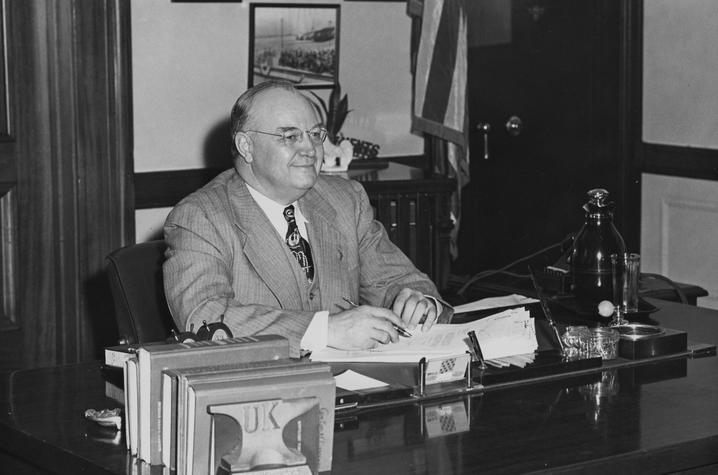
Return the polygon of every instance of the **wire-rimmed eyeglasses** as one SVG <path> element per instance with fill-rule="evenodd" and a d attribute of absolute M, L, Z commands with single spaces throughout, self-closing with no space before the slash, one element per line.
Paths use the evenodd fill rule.
<path fill-rule="evenodd" d="M 295 127 L 289 128 L 280 133 L 267 132 L 256 130 L 247 130 L 244 132 L 251 132 L 280 137 L 285 145 L 289 147 L 295 146 L 300 143 L 303 137 L 304 133 L 306 133 L 312 143 L 316 145 L 323 143 L 327 136 L 328 132 L 326 128 L 318 126 L 305 131 Z"/>

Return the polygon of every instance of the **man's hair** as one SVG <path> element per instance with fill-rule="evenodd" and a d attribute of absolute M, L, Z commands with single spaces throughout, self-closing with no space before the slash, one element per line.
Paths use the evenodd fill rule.
<path fill-rule="evenodd" d="M 269 90 L 278 89 L 291 92 L 305 99 L 311 106 L 311 101 L 297 90 L 291 82 L 284 80 L 272 79 L 263 82 L 247 90 L 241 94 L 234 104 L 231 111 L 230 120 L 231 148 L 232 156 L 236 159 L 239 153 L 234 142 L 234 138 L 237 133 L 244 130 L 251 118 L 250 113 L 256 97 Z"/>

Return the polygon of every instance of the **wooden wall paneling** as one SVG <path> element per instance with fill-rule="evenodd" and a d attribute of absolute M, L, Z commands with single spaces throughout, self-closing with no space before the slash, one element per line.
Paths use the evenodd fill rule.
<path fill-rule="evenodd" d="M 15 200 L 16 190 L 15 185 L 9 186 L 0 186 L 0 229 L 1 233 L 0 254 L 0 328 L 5 331 L 18 329 L 17 306 L 17 210 Z"/>
<path fill-rule="evenodd" d="M 110 251 L 134 241 L 134 214 L 131 183 L 133 171 L 132 144 L 129 1 L 112 0 L 99 2 L 76 2 L 74 33 L 80 39 L 73 53 L 77 71 L 75 78 L 78 92 L 75 107 L 77 118 L 77 178 L 85 186 L 78 191 L 78 221 L 83 245 L 79 246 L 78 260 L 81 270 L 80 293 L 82 297 L 79 303 L 84 309 L 79 327 L 82 336 L 84 353 L 69 356 L 81 360 L 99 356 L 98 349 L 116 343 L 116 329 L 111 296 L 105 272 L 105 257 Z"/>
<path fill-rule="evenodd" d="M 12 141 L 10 126 L 9 93 L 8 74 L 7 66 L 8 50 L 6 20 L 7 18 L 6 13 L 7 9 L 5 5 L 5 0 L 0 1 L 0 141 Z"/>
<path fill-rule="evenodd" d="M 0 185 L 2 192 L 0 219 L 2 228 L 2 286 L 3 314 L 0 318 L 0 371 L 19 366 L 22 360 L 23 338 L 19 305 L 19 267 L 15 265 L 18 260 L 18 235 L 17 172 L 16 168 L 17 156 L 17 146 L 14 135 L 15 100 L 10 100 L 11 94 L 13 98 L 15 80 L 10 70 L 9 60 L 13 58 L 14 42 L 9 20 L 10 16 L 9 9 L 5 0 L 0 2 L 0 22 L 2 29 L 0 54 L 3 67 L 0 73 L 3 100 L 0 104 L 3 108 L 0 112 L 3 118 L 3 127 L 0 131 Z"/>
<path fill-rule="evenodd" d="M 629 249 L 636 250 L 640 248 L 641 192 L 641 156 L 636 145 L 641 142 L 643 55 L 643 0 L 626 0 L 621 3 L 620 27 L 619 78 L 619 100 L 618 149 L 617 154 L 624 158 L 621 173 L 621 184 L 620 201 L 623 205 L 621 214 L 617 216 L 617 223 Z"/>
<path fill-rule="evenodd" d="M 129 0 L 47 2 L 42 0 L 7 3 L 8 68 L 13 102 L 10 106 L 14 140 L 11 149 L 0 143 L 0 164 L 13 166 L 17 180 L 18 240 L 18 331 L 0 335 L 0 346 L 15 345 L 11 351 L 17 357 L 12 361 L 3 359 L 2 369 L 18 365 L 32 366 L 74 362 L 100 356 L 105 335 L 112 332 L 114 323 L 111 298 L 103 290 L 105 256 L 114 249 L 130 242 L 134 234 L 131 186 L 132 166 L 129 24 Z M 11 173 L 4 169 L 0 174 L 2 180 Z"/>
<path fill-rule="evenodd" d="M 17 108 L 17 160 L 19 223 L 19 255 L 22 265 L 19 274 L 20 323 L 22 327 L 24 346 L 23 364 L 33 366 L 61 362 L 58 351 L 63 340 L 60 336 L 64 326 L 62 316 L 66 307 L 72 306 L 72 295 L 62 298 L 63 291 L 67 291 L 68 280 L 75 280 L 75 261 L 67 252 L 74 231 L 63 227 L 73 221 L 67 201 L 73 183 L 63 179 L 64 175 L 72 173 L 72 163 L 64 163 L 62 149 L 64 143 L 65 154 L 73 152 L 68 146 L 71 118 L 62 113 L 61 109 L 68 95 L 67 76 L 62 74 L 56 51 L 68 45 L 60 34 L 68 15 L 62 15 L 62 6 L 31 1 L 11 3 L 12 10 L 10 19 L 14 33 L 14 48 L 11 69 L 16 75 L 16 90 L 14 96 L 23 102 L 23 108 Z"/>

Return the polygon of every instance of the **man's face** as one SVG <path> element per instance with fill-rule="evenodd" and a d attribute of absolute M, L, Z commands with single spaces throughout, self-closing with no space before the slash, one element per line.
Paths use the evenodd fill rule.
<path fill-rule="evenodd" d="M 305 132 L 295 144 L 288 144 L 280 137 L 254 132 L 246 132 L 251 142 L 251 170 L 255 180 L 251 184 L 268 197 L 283 204 L 291 203 L 303 195 L 313 187 L 318 177 L 323 160 L 323 144 L 313 142 Z M 255 98 L 250 114 L 250 119 L 246 129 L 281 134 L 291 128 L 307 131 L 321 124 L 317 115 L 307 100 L 294 93 L 279 89 L 269 90 Z"/>

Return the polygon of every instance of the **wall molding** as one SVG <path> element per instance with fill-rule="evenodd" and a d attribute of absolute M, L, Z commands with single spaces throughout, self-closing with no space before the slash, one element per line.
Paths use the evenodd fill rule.
<path fill-rule="evenodd" d="M 647 143 L 642 142 L 642 172 L 681 177 L 712 180 L 718 180 L 718 150 L 701 148 Z"/>
<path fill-rule="evenodd" d="M 703 211 L 713 213 L 718 217 L 718 204 L 713 202 L 696 200 L 667 196 L 662 199 L 660 218 L 661 222 L 660 227 L 660 238 L 661 274 L 666 275 L 672 274 L 669 267 L 670 243 L 671 231 L 672 227 L 670 222 L 672 212 L 691 211 Z"/>
<path fill-rule="evenodd" d="M 135 173 L 133 178 L 134 186 L 134 210 L 172 207 L 178 203 L 181 199 L 200 188 L 224 170 L 226 168 L 194 168 L 188 169 L 142 172 Z M 422 168 L 426 165 L 423 156 L 408 155 L 402 156 L 390 157 L 389 161 Z"/>

